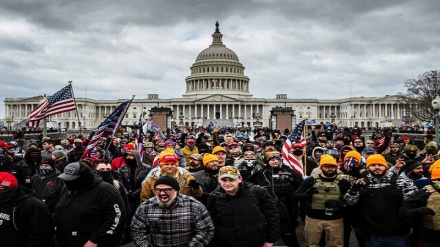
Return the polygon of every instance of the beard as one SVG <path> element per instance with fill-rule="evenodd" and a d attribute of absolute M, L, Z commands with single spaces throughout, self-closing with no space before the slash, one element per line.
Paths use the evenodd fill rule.
<path fill-rule="evenodd" d="M 417 173 L 411 172 L 408 176 L 410 179 L 415 180 L 419 179 L 423 177 L 423 174 L 421 173 Z"/>
<path fill-rule="evenodd" d="M 164 195 L 163 196 L 157 195 L 156 196 L 158 200 L 158 203 L 160 207 L 167 208 L 172 205 L 175 200 L 177 196 L 177 194 L 174 194 L 174 196 Z M 168 201 L 164 202 L 160 200 L 160 197 L 168 197 L 169 199 Z"/>
<path fill-rule="evenodd" d="M 322 171 L 322 174 L 326 177 L 332 177 L 336 176 L 337 172 L 337 170 L 330 170 L 326 171 Z"/>
<path fill-rule="evenodd" d="M 379 178 L 385 176 L 385 175 L 387 171 L 386 169 L 381 172 L 380 173 L 378 169 L 375 170 L 371 171 L 370 170 L 370 174 L 374 177 L 378 177 Z"/>

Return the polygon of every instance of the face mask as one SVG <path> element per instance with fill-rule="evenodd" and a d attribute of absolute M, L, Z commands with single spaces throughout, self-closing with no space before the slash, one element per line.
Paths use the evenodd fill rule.
<path fill-rule="evenodd" d="M 256 161 L 254 160 L 245 160 L 247 166 L 249 167 L 253 166 L 254 162 Z"/>
<path fill-rule="evenodd" d="M 17 187 L 13 187 L 15 188 L 7 188 L 0 190 L 0 202 L 4 202 L 8 201 L 14 197 L 16 193 Z"/>
<path fill-rule="evenodd" d="M 94 179 L 94 175 L 91 173 L 86 173 L 88 174 L 84 174 L 77 178 L 69 181 L 65 180 L 65 184 L 68 189 L 71 190 L 76 191 L 80 191 L 84 189 L 90 185 L 93 181 Z"/>
<path fill-rule="evenodd" d="M 294 149 L 292 153 L 297 156 L 299 156 L 303 154 L 303 150 L 299 149 L 295 149 L 295 151 Z"/>
<path fill-rule="evenodd" d="M 135 159 L 128 159 L 124 158 L 125 163 L 129 166 L 132 167 L 137 165 L 137 163 Z"/>
<path fill-rule="evenodd" d="M 39 171 L 40 171 L 40 175 L 42 175 L 46 176 L 50 174 L 51 173 L 53 169 L 43 166 L 40 166 Z"/>
<path fill-rule="evenodd" d="M 113 178 L 112 171 L 102 171 L 99 170 L 95 171 L 95 173 L 96 174 L 102 177 L 104 179 L 102 180 L 109 183 L 113 182 Z"/>
<path fill-rule="evenodd" d="M 320 160 L 318 159 L 320 159 L 322 154 L 320 153 L 316 153 L 315 155 L 316 159 Z"/>

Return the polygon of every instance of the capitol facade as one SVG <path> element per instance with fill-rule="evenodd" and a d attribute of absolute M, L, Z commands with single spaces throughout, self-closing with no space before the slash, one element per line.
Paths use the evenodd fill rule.
<path fill-rule="evenodd" d="M 355 97 L 342 99 L 326 100 L 309 98 L 305 99 L 297 99 L 289 98 L 287 94 L 277 94 L 275 98 L 255 98 L 251 93 L 251 79 L 245 75 L 245 67 L 241 63 L 236 53 L 224 45 L 218 22 L 212 37 L 212 44 L 198 54 L 195 61 L 190 68 L 190 75 L 185 79 L 186 85 L 186 90 L 181 98 L 163 99 L 156 94 L 150 94 L 144 99 L 134 99 L 123 121 L 123 125 L 137 125 L 141 114 L 144 118 L 150 118 L 163 129 L 179 126 L 206 126 L 211 122 L 216 123 L 221 126 L 244 126 L 255 127 L 266 126 L 282 130 L 291 129 L 295 124 L 303 119 L 315 120 L 319 123 L 331 122 L 341 126 L 380 127 L 395 125 L 400 126 L 402 117 L 408 118 L 405 104 L 400 100 L 398 95 L 386 95 L 382 97 Z M 69 129 L 77 129 L 79 125 L 89 129 L 95 128 L 125 100 L 97 100 L 86 98 L 76 98 L 76 102 L 80 121 L 79 124 L 76 111 L 58 114 L 47 119 L 47 127 L 53 127 L 58 126 Z M 36 96 L 29 98 L 5 98 L 5 125 L 10 127 L 18 124 L 22 124 L 29 112 L 36 108 L 44 96 Z"/>

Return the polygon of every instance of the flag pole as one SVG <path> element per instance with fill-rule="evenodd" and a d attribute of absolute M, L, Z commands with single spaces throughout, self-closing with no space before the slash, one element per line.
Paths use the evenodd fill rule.
<path fill-rule="evenodd" d="M 303 134 L 304 138 L 306 141 L 305 151 L 303 152 L 305 152 L 304 157 L 305 157 L 303 161 L 304 161 L 303 169 L 304 175 L 304 176 L 308 176 L 306 175 L 307 173 L 307 145 L 306 134 L 308 127 L 308 118 L 306 118 L 305 125 L 303 129 Z"/>
<path fill-rule="evenodd" d="M 46 137 L 47 137 L 47 128 L 46 119 L 44 116 L 43 121 L 43 136 Z"/>
<path fill-rule="evenodd" d="M 69 83 L 71 87 L 71 92 L 75 107 L 75 112 L 76 110 L 77 117 L 79 128 L 80 135 L 82 135 L 82 130 L 80 121 L 79 116 L 79 114 L 76 102 L 76 97 L 75 99 L 72 83 L 72 81 L 68 81 L 68 85 Z"/>
<path fill-rule="evenodd" d="M 123 112 L 119 118 L 116 124 L 112 134 L 112 136 L 113 138 L 115 134 L 121 123 L 123 118 L 125 117 L 126 113 L 132 102 L 135 96 L 136 95 L 132 95 L 132 98 L 131 99 L 125 108 Z M 109 144 L 106 148 L 104 153 L 106 154 L 107 153 L 110 146 Z"/>

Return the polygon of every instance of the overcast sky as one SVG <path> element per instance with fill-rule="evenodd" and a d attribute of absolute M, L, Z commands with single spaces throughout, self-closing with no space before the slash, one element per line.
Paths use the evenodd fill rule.
<path fill-rule="evenodd" d="M 245 67 L 245 75 L 250 76 L 250 91 L 256 98 L 275 98 L 276 93 L 287 93 L 289 98 L 343 99 L 352 96 L 382 96 L 405 92 L 404 80 L 415 79 L 424 72 L 439 69 L 440 48 L 440 2 L 436 0 L 411 1 L 357 0 L 292 0 L 288 1 L 262 0 L 245 1 L 229 0 L 213 1 L 169 0 L 129 0 L 123 1 L 95 0 L 2 0 L 0 6 L 0 98 L 30 97 L 44 94 L 51 95 L 66 85 L 68 81 L 73 81 L 75 96 L 99 99 L 123 99 L 135 94 L 137 98 L 146 98 L 148 93 L 156 93 L 162 98 L 180 98 L 185 91 L 185 78 L 190 75 L 190 68 L 199 53 L 211 44 L 216 21 L 219 21 L 224 44 L 235 52 Z M 4 117 L 4 102 L 0 108 L 0 119 Z"/>

